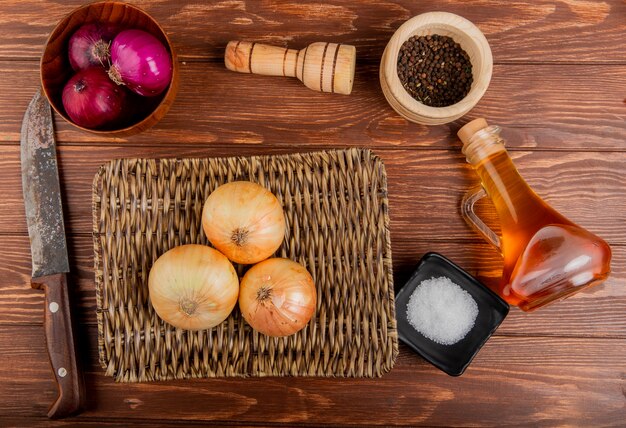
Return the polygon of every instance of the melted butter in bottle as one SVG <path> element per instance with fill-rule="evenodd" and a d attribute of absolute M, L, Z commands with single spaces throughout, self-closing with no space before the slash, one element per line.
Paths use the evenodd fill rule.
<path fill-rule="evenodd" d="M 520 175 L 504 147 L 504 140 L 499 136 L 500 128 L 488 125 L 484 119 L 478 119 L 469 123 L 459 131 L 459 137 L 464 143 L 463 152 L 479 177 L 483 187 L 495 206 L 501 225 L 501 250 L 504 260 L 502 279 L 497 293 L 509 303 L 527 311 L 533 310 L 552 302 L 569 296 L 585 288 L 599 283 L 606 279 L 610 271 L 611 249 L 605 241 L 567 219 L 542 200 L 528 185 Z"/>

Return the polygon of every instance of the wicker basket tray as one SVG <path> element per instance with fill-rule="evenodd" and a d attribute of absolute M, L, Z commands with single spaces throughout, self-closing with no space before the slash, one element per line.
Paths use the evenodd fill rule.
<path fill-rule="evenodd" d="M 94 180 L 93 203 L 95 270 L 100 361 L 107 374 L 122 382 L 225 376 L 324 376 L 369 377 L 380 376 L 392 368 L 398 352 L 390 243 L 386 175 L 381 160 L 367 150 L 347 150 L 292 155 L 201 159 L 135 159 L 115 160 L 101 167 Z M 316 314 L 305 329 L 287 338 L 271 338 L 255 332 L 247 325 L 237 309 L 221 324 L 213 329 L 195 332 L 177 329 L 159 319 L 149 303 L 147 280 L 149 269 L 158 256 L 174 246 L 191 243 L 207 243 L 201 224 L 202 206 L 210 192 L 219 185 L 232 180 L 251 180 L 269 188 L 283 204 L 288 226 L 285 241 L 276 254 L 301 262 L 311 273 L 317 286 L 318 302 Z M 245 266 L 236 266 L 240 275 L 245 271 Z"/>

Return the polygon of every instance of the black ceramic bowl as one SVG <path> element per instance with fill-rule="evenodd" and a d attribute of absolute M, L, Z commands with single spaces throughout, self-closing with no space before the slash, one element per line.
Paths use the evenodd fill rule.
<path fill-rule="evenodd" d="M 469 274 L 440 254 L 434 253 L 427 253 L 422 258 L 411 278 L 396 295 L 396 310 L 399 338 L 406 344 L 425 359 L 443 371 L 452 376 L 458 376 L 462 374 L 480 349 L 502 322 L 510 310 L 508 304 L 497 295 Z M 409 322 L 407 318 L 407 307 L 410 296 L 418 285 L 424 280 L 443 276 L 447 277 L 471 295 L 478 305 L 478 314 L 473 327 L 462 340 L 452 345 L 441 345 L 427 338 L 417 331 Z"/>

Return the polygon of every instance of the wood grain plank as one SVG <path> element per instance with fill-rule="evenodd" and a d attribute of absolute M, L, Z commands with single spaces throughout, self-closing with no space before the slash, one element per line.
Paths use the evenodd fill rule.
<path fill-rule="evenodd" d="M 462 195 L 478 182 L 461 153 L 456 151 L 424 150 L 419 151 L 378 149 L 374 152 L 385 161 L 388 176 L 392 234 L 409 233 L 412 238 L 429 241 L 442 239 L 464 241 L 476 237 L 461 218 L 459 207 Z M 626 243 L 626 195 L 623 190 L 626 179 L 626 153 L 575 152 L 571 153 L 541 152 L 514 152 L 513 157 L 522 175 L 537 192 L 564 215 L 601 236 L 612 244 Z M 295 151 L 286 147 L 278 149 L 272 146 L 241 147 L 234 151 L 232 147 L 208 145 L 204 147 L 171 146 L 145 147 L 112 145 L 95 147 L 75 145 L 59 147 L 58 155 L 67 230 L 72 234 L 91 234 L 91 202 L 92 180 L 100 165 L 108 159 L 124 157 L 196 157 L 282 153 Z M 11 234 L 17 233 L 26 234 L 19 165 L 19 146 L 7 146 L 0 160 L 0 167 L 6 176 L 0 183 L 0 191 L 3 196 L 0 206 L 0 217 L 4 219 L 0 226 L 0 233 Z M 485 210 L 484 217 L 489 224 L 497 224 L 495 210 Z"/>
<path fill-rule="evenodd" d="M 140 426 L 157 427 L 179 427 L 183 425 L 188 428 L 194 428 L 205 427 L 209 424 L 205 422 L 170 420 L 161 420 L 157 423 L 153 420 L 132 419 L 132 426 L 129 420 L 124 418 L 117 418 L 109 416 L 105 419 L 99 417 L 93 418 L 82 416 L 64 420 L 50 420 L 46 418 L 34 416 L 21 417 L 13 416 L 4 416 L 0 415 L 0 426 L 13 427 L 19 427 L 23 426 L 31 428 L 52 427 L 74 427 L 78 428 L 101 427 Z M 220 421 L 220 424 L 210 424 L 217 426 L 246 428 L 267 426 L 266 424 L 258 423 L 241 423 L 225 421 Z M 285 424 L 272 424 L 272 426 L 284 426 L 293 427 L 293 424 L 289 425 Z"/>
<path fill-rule="evenodd" d="M 321 3 L 289 1 L 276 2 L 245 0 L 222 2 L 136 0 L 132 3 L 145 9 L 162 25 L 171 38 L 181 59 L 217 60 L 223 57 L 223 49 L 229 40 L 243 39 L 301 48 L 315 41 L 331 41 L 356 45 L 360 60 L 378 61 L 387 42 L 395 30 L 407 19 L 417 14 L 433 10 L 431 3 L 408 0 L 369 0 L 356 3 L 345 0 L 334 0 Z M 626 4 L 620 0 L 600 1 L 558 0 L 520 1 L 503 3 L 493 0 L 483 0 L 470 6 L 462 0 L 441 0 L 435 9 L 459 14 L 474 22 L 485 34 L 491 45 L 496 61 L 529 61 L 626 63 L 623 35 L 626 31 Z M 0 21 L 5 33 L 12 36 L 0 39 L 0 57 L 37 59 L 42 51 L 47 36 L 59 20 L 85 1 L 72 0 L 61 3 L 53 0 L 39 1 L 8 0 L 0 3 Z"/>
<path fill-rule="evenodd" d="M 293 146 L 310 147 L 356 145 L 370 147 L 421 147 L 455 149 L 459 146 L 455 134 L 463 122 L 481 115 L 503 127 L 508 146 L 512 148 L 563 150 L 626 150 L 626 110 L 624 86 L 626 67 L 587 65 L 496 65 L 489 90 L 475 109 L 464 119 L 444 126 L 430 127 L 410 123 L 394 112 L 384 99 L 378 80 L 378 66 L 359 66 L 352 96 L 335 96 L 309 90 L 294 79 L 239 74 L 227 71 L 222 64 L 189 62 L 181 66 L 181 82 L 179 92 L 172 108 L 165 118 L 151 130 L 126 139 L 113 139 L 78 131 L 57 115 L 57 139 L 63 143 L 131 143 L 135 145 L 212 144 Z M 0 142 L 17 145 L 24 111 L 39 83 L 38 63 L 21 61 L 0 61 L 0 94 Z"/>
<path fill-rule="evenodd" d="M 78 428 L 101 427 L 139 426 L 140 427 L 179 427 L 184 425 L 187 428 L 194 428 L 205 427 L 209 425 L 215 426 L 244 428 L 261 427 L 267 426 L 267 424 L 256 422 L 243 423 L 228 421 L 221 421 L 218 423 L 210 423 L 199 421 L 163 420 L 156 421 L 147 419 L 133 419 L 132 422 L 125 418 L 118 418 L 108 415 L 105 419 L 101 417 L 87 417 L 83 415 L 64 420 L 52 420 L 45 418 L 35 416 L 21 417 L 11 416 L 5 417 L 0 414 L 0 426 L 13 427 L 19 427 L 23 426 L 31 428 L 50 427 L 74 427 Z M 293 428 L 294 424 L 272 423 L 272 426 L 285 427 Z M 302 423 L 294 426 L 307 426 Z M 317 424 L 309 426 L 321 426 Z"/>
<path fill-rule="evenodd" d="M 505 135 L 521 172 L 533 187 L 560 211 L 613 243 L 613 274 L 606 284 L 529 315 L 514 309 L 462 378 L 449 378 L 403 347 L 394 370 L 380 380 L 357 380 L 285 378 L 200 380 L 143 384 L 115 384 L 98 365 L 91 232 L 91 181 L 99 164 L 117 157 L 204 156 L 283 153 L 349 146 L 373 147 L 386 163 L 389 178 L 395 282 L 400 287 L 424 251 L 440 251 L 489 284 L 498 279 L 500 256 L 462 223 L 458 207 L 462 193 L 476 179 L 465 164 L 454 134 L 462 122 L 428 128 L 406 122 L 386 104 L 379 87 L 377 69 L 382 50 L 394 30 L 411 15 L 432 10 L 434 4 L 409 0 L 331 0 L 323 2 L 237 0 L 213 2 L 165 0 L 132 0 L 162 23 L 181 55 L 182 87 L 172 110 L 155 129 L 129 139 L 106 139 L 75 131 L 66 123 L 57 121 L 60 166 L 68 231 L 74 302 L 81 355 L 87 369 L 88 411 L 78 418 L 50 423 L 44 416 L 56 393 L 46 354 L 42 328 L 43 296 L 30 288 L 30 255 L 21 194 L 18 139 L 23 112 L 38 83 L 38 58 L 48 33 L 59 19 L 85 0 L 8 0 L 0 4 L 0 135 L 0 219 L 0 426 L 83 426 L 228 425 L 333 426 L 358 424 L 420 426 L 530 425 L 623 426 L 626 415 L 626 192 L 626 104 L 624 86 L 626 79 L 626 1 L 524 0 L 514 2 L 441 0 L 436 8 L 461 14 L 479 25 L 491 44 L 496 64 L 490 89 L 468 119 L 482 115 L 505 127 Z M 359 59 L 354 92 L 348 97 L 317 94 L 295 81 L 240 75 L 226 71 L 220 61 L 226 41 L 239 38 L 299 48 L 318 40 L 356 44 Z M 481 208 L 490 224 L 496 220 L 487 203 Z"/>
<path fill-rule="evenodd" d="M 207 421 L 248 423 L 258 421 L 266 423 L 303 424 L 452 425 L 499 425 L 504 421 L 512 425 L 550 426 L 556 424 L 621 425 L 626 415 L 624 396 L 626 361 L 623 357 L 626 347 L 626 339 L 582 339 L 494 337 L 488 342 L 462 377 L 454 378 L 445 375 L 403 347 L 395 368 L 381 379 L 329 379 L 311 378 L 213 379 L 135 384 L 116 384 L 96 366 L 95 327 L 82 330 L 82 351 L 87 368 L 86 381 L 89 393 L 86 412 L 74 422 L 114 416 L 130 424 L 133 419 Z M 14 416 L 43 414 L 55 392 L 45 355 L 42 331 L 37 327 L 4 327 L 0 332 L 0 355 L 5 363 L 0 366 L 0 414 Z M 185 406 L 170 405 L 174 397 Z"/>
<path fill-rule="evenodd" d="M 496 335 L 626 338 L 626 289 L 623 285 L 626 281 L 626 247 L 617 245 L 614 249 L 612 275 L 605 284 L 528 315 L 514 308 L 498 330 Z M 30 288 L 30 258 L 28 238 L 0 235 L 0 260 L 4 260 L 0 268 L 0 325 L 41 325 L 43 318 L 43 293 Z M 469 242 L 462 245 L 454 242 L 418 240 L 401 233 L 392 235 L 392 252 L 394 260 L 395 285 L 397 290 L 407 281 L 420 256 L 429 251 L 437 251 L 447 256 L 486 284 L 496 284 L 499 279 L 501 270 L 501 260 L 495 251 L 485 243 Z M 72 270 L 70 278 L 71 294 L 75 316 L 81 324 L 96 325 L 96 305 L 94 281 L 92 239 L 88 236 L 73 236 L 69 238 L 70 259 Z"/>

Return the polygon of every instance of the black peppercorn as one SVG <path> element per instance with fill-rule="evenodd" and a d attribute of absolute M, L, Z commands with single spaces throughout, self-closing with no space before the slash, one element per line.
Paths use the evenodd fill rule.
<path fill-rule="evenodd" d="M 398 76 L 403 86 L 412 97 L 428 106 L 443 107 L 457 103 L 465 97 L 469 91 L 473 82 L 472 67 L 468 54 L 451 37 L 436 35 L 420 36 L 413 36 L 403 43 L 399 51 L 397 66 Z"/>

